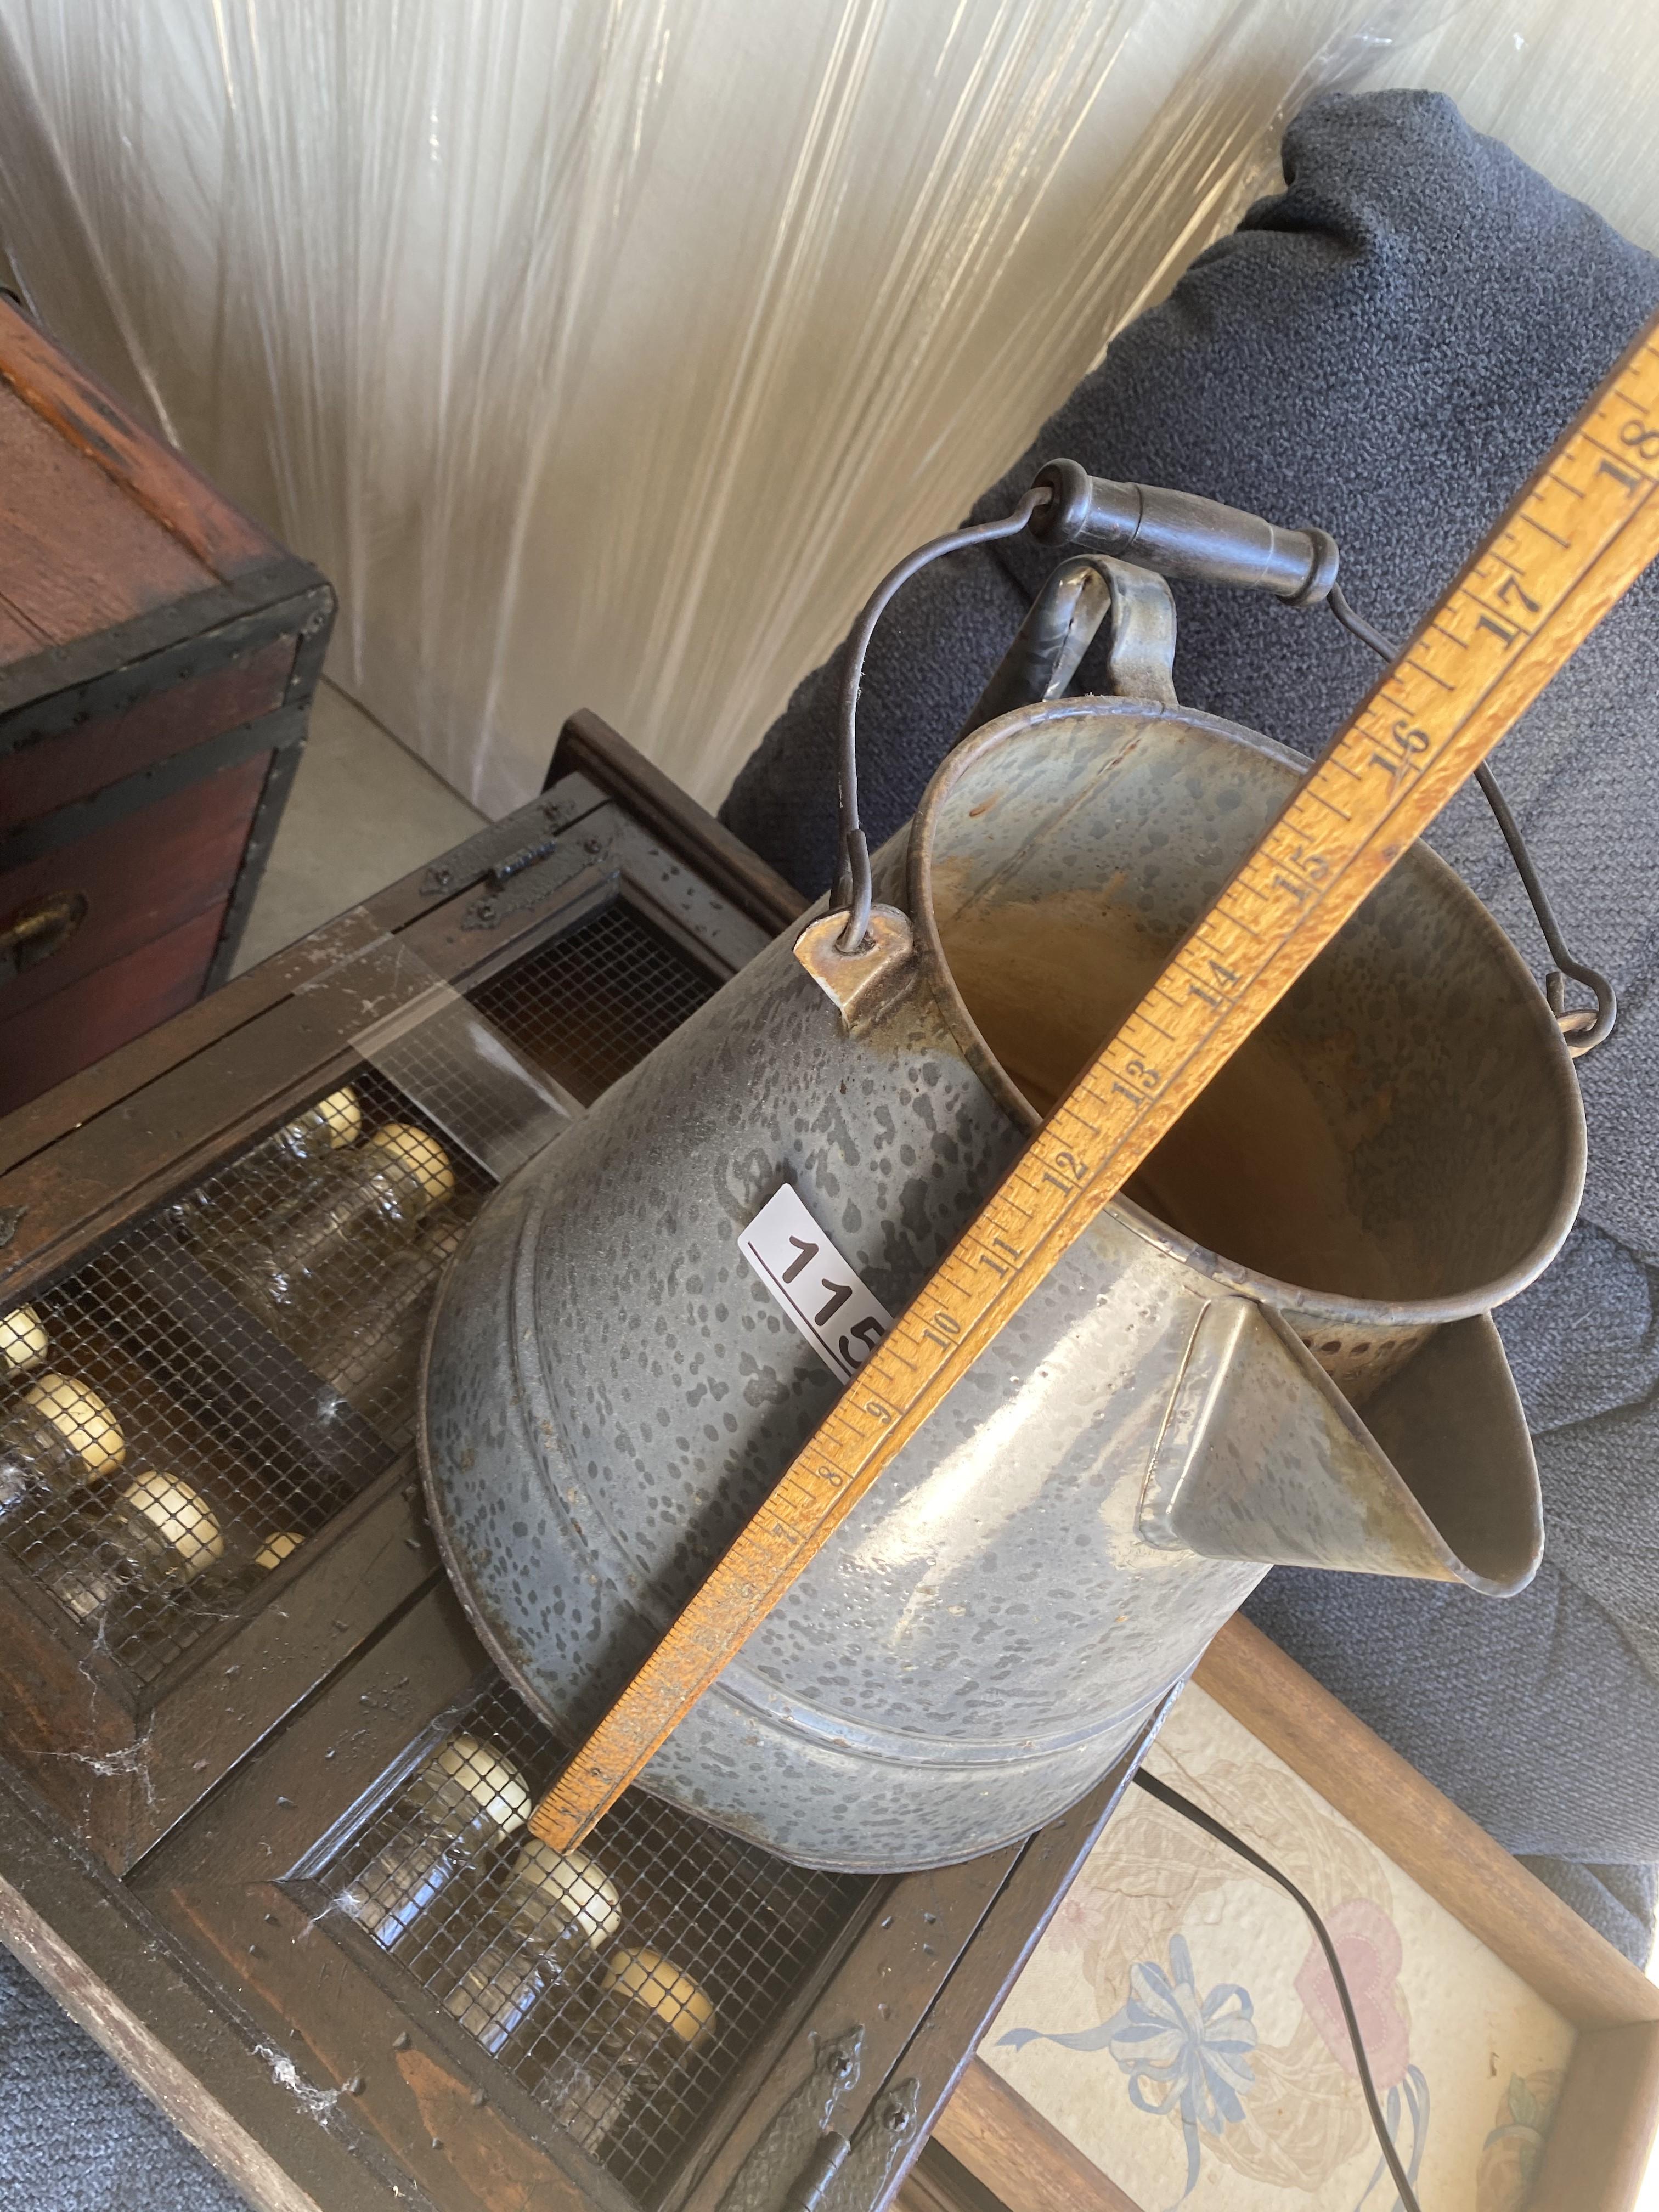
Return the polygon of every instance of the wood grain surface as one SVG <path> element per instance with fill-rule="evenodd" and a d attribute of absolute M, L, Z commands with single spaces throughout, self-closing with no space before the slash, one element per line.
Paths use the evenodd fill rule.
<path fill-rule="evenodd" d="M 1622 2027 L 1602 2028 L 1581 2036 L 1571 2063 L 1527 2212 L 1626 2212 L 1637 2203 L 1659 2122 L 1659 2022 L 1644 2021 Z"/>
<path fill-rule="evenodd" d="M 68 451 L 88 464 L 173 540 L 210 580 L 228 580 L 270 560 L 281 548 L 175 451 L 143 428 L 131 413 L 32 321 L 5 301 L 0 300 L 0 379 Z"/>
<path fill-rule="evenodd" d="M 1140 2212 L 1140 2208 L 1017 2091 L 976 2056 L 970 2063 L 935 2128 L 933 2137 L 1014 2212 Z"/>
<path fill-rule="evenodd" d="M 69 642 L 214 586 L 213 571 L 104 472 L 93 467 L 13 391 L 0 386 L 0 481 L 6 488 L 0 510 L 0 612 L 9 617 L 13 643 L 9 660 Z"/>

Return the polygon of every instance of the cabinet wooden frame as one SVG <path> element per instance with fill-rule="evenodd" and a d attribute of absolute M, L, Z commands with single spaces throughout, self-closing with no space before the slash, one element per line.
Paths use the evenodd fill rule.
<path fill-rule="evenodd" d="M 347 2097 L 366 2166 L 413 2181 L 440 2203 L 484 2212 L 504 2172 L 552 2212 L 634 2212 L 635 2200 L 580 2151 L 394 1960 L 329 1904 L 310 1868 L 398 1763 L 491 1671 L 450 1589 L 437 1580 L 140 1865 L 130 1885 L 177 1944 L 235 2005 L 259 2043 L 284 2052 L 312 2099 Z M 1109 1816 L 1133 1762 L 1127 1759 L 1083 1804 L 1035 1838 L 963 1866 L 876 1882 L 731 2081 L 660 2202 L 665 2212 L 713 2212 L 770 2119 L 805 2081 L 823 2044 L 861 2030 L 861 2103 L 899 2079 L 918 2082 L 914 2155 L 1074 1870 Z"/>
<path fill-rule="evenodd" d="M 360 1065 L 352 1041 L 370 1018 L 358 963 L 368 963 L 374 1012 L 385 1012 L 385 954 L 392 948 L 410 997 L 433 981 L 465 989 L 491 978 L 618 900 L 647 919 L 717 985 L 763 944 L 768 933 L 584 775 L 562 775 L 556 790 L 448 855 L 442 882 L 425 868 L 373 908 L 356 909 L 251 977 L 245 1020 L 212 1000 L 191 1014 L 220 1017 L 220 1032 L 199 1046 L 190 1016 L 126 1049 L 130 1087 L 100 1064 L 0 1125 L 16 1149 L 0 1181 L 0 1310 L 80 1267 L 175 1194 L 212 1172 Z M 414 1458 L 381 1448 L 374 1477 L 270 1580 L 262 1605 L 199 1638 L 153 1683 L 135 1683 L 0 1550 L 0 1747 L 119 1873 L 280 1717 L 418 1589 L 437 1566 L 422 1516 L 409 1501 Z M 544 844 L 548 851 L 507 878 L 512 898 L 492 888 L 495 869 Z M 297 1625 L 289 1595 L 301 1582 L 307 1595 Z"/>
<path fill-rule="evenodd" d="M 319 1835 L 486 1666 L 430 1549 L 410 1454 L 402 1454 L 275 1573 L 260 1608 L 208 1634 L 143 1692 L 96 1659 L 22 1575 L 0 1573 L 5 1741 L 0 1747 L 0 1934 L 257 2205 L 331 2211 L 422 2201 L 460 2212 L 535 2201 L 630 2212 L 634 2200 L 573 2146 L 400 1969 L 350 1928 L 341 1942 L 313 1929 L 307 1882 Z M 469 989 L 622 901 L 718 983 L 801 910 L 799 898 L 602 725 L 585 715 L 568 725 L 544 796 L 0 1123 L 0 1301 L 8 1306 L 82 1267 L 183 1187 L 210 1173 L 353 1069 L 364 1006 L 350 965 L 397 949 L 414 975 Z M 873 1885 L 726 2082 L 668 2185 L 665 2212 L 714 2212 L 770 2123 L 792 2104 L 827 2036 L 864 2031 L 863 2075 L 839 2123 L 854 2128 L 887 2084 L 902 2083 L 915 2111 L 880 2185 L 888 2202 L 1128 1776 L 1129 1759 L 1087 1802 L 1039 1837 L 969 1866 Z M 313 1984 L 325 1945 L 337 2009 L 317 2002 Z M 392 1688 L 366 1723 L 365 1689 L 390 1669 Z M 316 1730 L 333 1729 L 334 1760 L 309 1757 Z"/>

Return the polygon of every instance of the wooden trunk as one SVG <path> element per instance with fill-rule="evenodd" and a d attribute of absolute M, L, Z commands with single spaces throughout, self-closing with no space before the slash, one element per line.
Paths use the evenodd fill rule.
<path fill-rule="evenodd" d="M 228 973 L 298 760 L 335 605 L 325 580 L 260 531 L 81 371 L 25 316 L 0 297 L 0 1111 L 15 1107 L 195 1000 Z"/>
<path fill-rule="evenodd" d="M 598 2042 L 608 2015 L 597 1954 L 493 2057 L 453 2000 L 487 1946 L 520 1842 L 491 1832 L 394 1944 L 361 1905 L 425 1837 L 423 1763 L 463 1732 L 540 1790 L 560 1750 L 492 1670 L 438 1568 L 409 1442 L 414 1385 L 404 1370 L 397 1401 L 330 1385 L 332 1346 L 228 1290 L 218 1218 L 230 1218 L 251 1149 L 312 1102 L 352 1085 L 368 1131 L 393 1121 L 422 1127 L 451 1155 L 459 1221 L 488 1191 L 469 1036 L 580 1108 L 681 1021 L 799 909 L 792 892 L 601 725 L 580 716 L 567 731 L 544 797 L 0 1123 L 0 1313 L 31 1306 L 51 1347 L 0 1403 L 0 1431 L 46 1370 L 97 1390 L 123 1429 L 123 1467 L 0 1521 L 0 1933 L 259 2206 L 362 2209 L 416 2201 L 462 2212 L 522 2206 L 772 2212 L 803 2166 L 853 2143 L 824 2205 L 865 2211 L 890 2200 L 1017 1972 L 1127 1780 L 1128 1765 L 1048 1832 L 969 1866 L 875 1881 L 795 1869 L 635 1791 L 601 1825 L 590 1848 L 618 1893 L 623 1944 L 653 1949 L 693 1977 L 716 2011 L 702 2040 L 635 2075 Z M 126 1490 L 149 1471 L 189 1486 L 210 1509 L 224 1552 L 202 1576 L 76 1617 L 69 1607 Z M 549 2098 L 573 2067 L 587 2068 L 607 2128 Z M 279 1563 L 211 1586 L 278 1536 L 301 1540 Z M 955 2203 L 943 2159 L 925 2201 Z"/>

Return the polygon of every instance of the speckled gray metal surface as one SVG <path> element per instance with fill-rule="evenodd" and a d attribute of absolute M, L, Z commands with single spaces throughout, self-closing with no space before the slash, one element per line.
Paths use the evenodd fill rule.
<path fill-rule="evenodd" d="M 1089 1788 L 1275 1558 L 1513 1586 L 1536 1561 L 1537 1480 L 1494 1334 L 1455 1331 L 1451 1364 L 1410 1356 L 1439 1324 L 1476 1315 L 1541 1269 L 1570 1224 L 1583 1154 L 1571 1068 L 1537 991 L 1474 902 L 1430 855 L 1411 854 L 1211 1093 L 1209 1116 L 1156 1156 L 1137 1187 L 1166 1218 L 1115 1205 L 1038 1288 L 651 1763 L 646 1786 L 799 1861 L 866 1869 L 947 1863 L 1031 1831 Z M 890 1310 L 910 1298 L 1048 1105 L 1279 805 L 1297 766 L 1276 746 L 1205 717 L 1088 700 L 1024 710 L 977 734 L 942 768 L 914 830 L 880 855 L 877 894 L 912 914 L 919 954 L 911 990 L 854 1036 L 780 939 L 491 1200 L 449 1273 L 428 1342 L 423 1445 L 433 1512 L 453 1574 L 484 1638 L 522 1692 L 568 1736 L 592 1723 L 832 1402 L 837 1389 L 738 1254 L 737 1234 L 787 1180 Z M 1463 1437 L 1480 1464 L 1448 1468 L 1413 1409 L 1419 1364 L 1443 1400 L 1448 1379 L 1491 1416 Z M 1409 1488 L 1325 1370 L 1375 1397 Z"/>

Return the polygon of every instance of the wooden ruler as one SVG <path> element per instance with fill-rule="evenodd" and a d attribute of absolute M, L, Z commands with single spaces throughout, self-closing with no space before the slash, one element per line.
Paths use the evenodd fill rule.
<path fill-rule="evenodd" d="M 1279 818 L 879 1346 L 530 1818 L 531 1832 L 557 1848 L 576 1844 L 621 1794 L 956 1381 L 1526 708 L 1659 550 L 1659 318 L 1655 319 L 1393 668 L 1316 765 Z"/>

